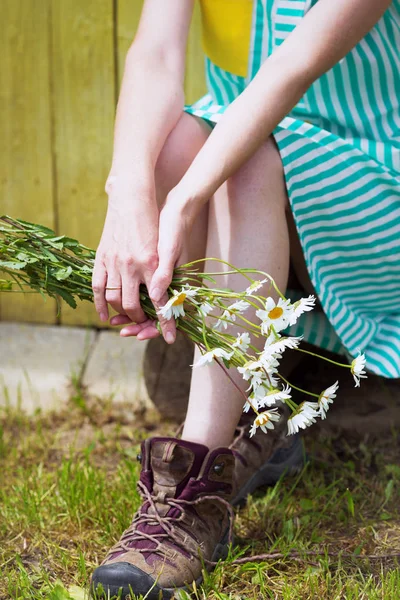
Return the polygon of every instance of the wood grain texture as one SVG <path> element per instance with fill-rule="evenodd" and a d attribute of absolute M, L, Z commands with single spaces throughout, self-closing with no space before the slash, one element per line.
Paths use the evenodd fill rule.
<path fill-rule="evenodd" d="M 0 213 L 54 227 L 50 105 L 49 64 L 49 25 L 50 13 L 49 0 L 1 0 L 2 28 L 0 39 L 0 157 Z M 45 302 L 42 297 L 31 294 L 2 294 L 0 298 L 2 320 L 55 323 L 56 317 L 56 306 L 54 301 L 49 299 Z"/>
<path fill-rule="evenodd" d="M 185 81 L 185 99 L 188 104 L 193 103 L 206 93 L 206 88 L 204 68 L 204 55 L 201 43 L 201 19 L 199 3 L 196 2 L 188 40 Z"/>
<path fill-rule="evenodd" d="M 50 226 L 58 231 L 77 238 L 83 243 L 95 248 L 99 242 L 106 209 L 105 182 L 111 162 L 115 102 L 122 77 L 126 53 L 134 37 L 144 0 L 32 0 L 1 0 L 3 26 L 0 38 L 0 212 Z M 31 295 L 2 295 L 0 299 L 1 319 L 56 323 L 56 302 Z M 192 102 L 204 93 L 203 56 L 200 40 L 200 13 L 197 5 L 189 38 L 185 83 L 186 101 Z M 68 324 L 99 324 L 93 308 L 88 304 L 81 304 L 76 312 L 63 305 L 61 322 Z"/>
<path fill-rule="evenodd" d="M 111 162 L 115 103 L 114 72 L 113 1 L 109 0 L 57 0 L 52 2 L 53 89 L 57 194 L 57 218 L 59 231 L 76 238 L 86 245 L 96 248 L 100 238 L 106 210 L 106 198 L 104 187 Z M 75 312 L 64 304 L 60 321 L 65 324 L 98 324 L 93 305 L 83 302 Z"/>
<path fill-rule="evenodd" d="M 117 0 L 116 21 L 117 58 L 118 72 L 118 88 L 120 87 L 122 79 L 124 68 L 126 54 L 134 38 L 138 26 L 143 5 L 143 0 Z"/>

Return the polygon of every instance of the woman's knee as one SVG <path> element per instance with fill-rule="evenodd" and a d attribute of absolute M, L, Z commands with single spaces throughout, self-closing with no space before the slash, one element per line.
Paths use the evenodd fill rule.
<path fill-rule="evenodd" d="M 211 130 L 207 124 L 203 121 L 184 112 L 178 122 L 167 138 L 158 158 L 155 170 L 155 180 L 156 184 L 158 201 L 162 203 L 171 189 L 176 186 L 187 170 L 197 154 L 206 141 Z"/>
<path fill-rule="evenodd" d="M 262 196 L 263 201 L 267 202 L 273 202 L 277 205 L 281 204 L 286 209 L 288 204 L 284 173 L 281 157 L 275 141 L 271 136 L 257 151 L 234 175 L 230 177 L 227 183 L 228 187 L 228 194 L 232 201 L 237 203 L 241 200 L 248 205 L 249 197 L 253 191 L 258 196 Z"/>

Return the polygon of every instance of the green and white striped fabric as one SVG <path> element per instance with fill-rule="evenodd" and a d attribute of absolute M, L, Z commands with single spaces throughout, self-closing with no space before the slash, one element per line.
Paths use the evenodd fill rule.
<path fill-rule="evenodd" d="M 284 166 L 288 194 L 310 275 L 325 314 L 309 313 L 292 334 L 303 333 L 306 339 L 315 345 L 354 356 L 361 350 L 367 356 L 367 368 L 373 372 L 388 377 L 400 377 L 400 0 L 394 0 L 379 22 L 352 51 L 331 70 L 314 83 L 294 109 L 279 125 L 274 132 Z M 228 105 L 238 96 L 254 77 L 263 61 L 280 45 L 317 0 L 254 0 L 252 28 L 247 78 L 224 71 L 206 57 L 208 95 L 184 110 L 216 124 Z"/>

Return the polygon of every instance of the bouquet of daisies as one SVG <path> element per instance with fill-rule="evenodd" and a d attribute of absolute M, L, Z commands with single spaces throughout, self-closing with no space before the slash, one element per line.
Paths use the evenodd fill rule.
<path fill-rule="evenodd" d="M 293 303 L 283 295 L 269 275 L 258 270 L 240 269 L 213 257 L 207 261 L 223 262 L 228 270 L 212 273 L 200 273 L 196 268 L 200 260 L 176 268 L 169 290 L 170 299 L 159 311 L 166 319 L 175 318 L 177 327 L 182 331 L 201 349 L 202 357 L 192 367 L 198 368 L 215 360 L 233 382 L 230 369 L 236 369 L 248 385 L 244 398 L 244 411 L 253 410 L 255 414 L 251 435 L 260 427 L 266 433 L 280 418 L 280 407 L 284 402 L 291 410 L 288 425 L 288 435 L 314 424 L 317 418 L 324 419 L 331 403 L 335 399 L 339 386 L 337 381 L 318 395 L 298 388 L 287 381 L 279 371 L 279 365 L 284 353 L 288 351 L 310 352 L 299 348 L 302 337 L 290 337 L 284 332 L 316 304 L 313 295 Z M 95 252 L 69 237 L 56 235 L 52 230 L 45 227 L 4 216 L 0 218 L 0 271 L 4 272 L 8 279 L 0 279 L 0 292 L 34 292 L 62 299 L 75 309 L 77 299 L 93 301 L 91 282 Z M 227 273 L 240 274 L 244 279 L 244 291 L 236 292 L 218 287 L 218 277 Z M 350 370 L 358 387 L 365 374 L 365 356 L 361 354 L 348 365 L 320 357 Z M 158 316 L 144 285 L 140 287 L 140 299 L 143 310 L 148 317 L 157 320 Z M 292 397 L 292 387 L 311 399 L 297 404 Z M 261 352 L 251 341 L 261 337 L 264 345 Z M 251 320 L 245 316 L 251 306 L 257 318 Z M 230 332 L 233 325 L 240 332 L 234 335 Z M 277 302 L 269 295 L 273 289 Z"/>

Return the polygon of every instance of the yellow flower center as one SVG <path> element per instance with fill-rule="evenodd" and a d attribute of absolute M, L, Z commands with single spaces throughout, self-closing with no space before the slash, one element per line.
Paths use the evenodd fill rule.
<path fill-rule="evenodd" d="M 261 413 L 256 417 L 255 422 L 256 426 L 259 426 L 257 427 L 264 425 L 268 422 L 269 418 L 269 416 L 265 413 Z"/>
<path fill-rule="evenodd" d="M 187 294 L 183 292 L 180 292 L 180 293 L 176 295 L 175 299 L 173 300 L 172 305 L 175 306 L 183 304 L 187 296 Z"/>
<path fill-rule="evenodd" d="M 276 306 L 268 313 L 268 317 L 273 320 L 279 319 L 283 314 L 283 309 L 280 307 Z"/>

